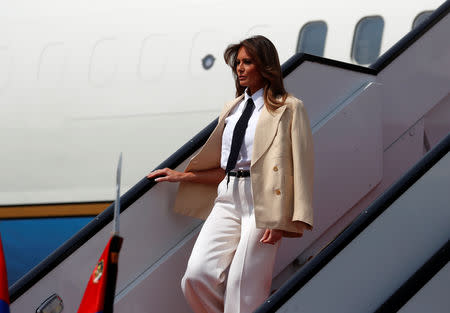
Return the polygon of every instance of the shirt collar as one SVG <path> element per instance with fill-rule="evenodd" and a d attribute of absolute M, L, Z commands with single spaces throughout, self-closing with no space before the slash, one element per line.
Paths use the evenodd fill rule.
<path fill-rule="evenodd" d="M 260 111 L 264 105 L 264 100 L 263 96 L 264 90 L 265 89 L 261 88 L 257 91 L 251 96 L 249 96 L 247 92 L 248 90 L 248 88 L 246 88 L 244 94 L 245 95 L 244 99 L 244 103 L 246 103 L 249 98 L 252 98 L 253 102 L 254 100 L 255 108 L 259 111 Z"/>

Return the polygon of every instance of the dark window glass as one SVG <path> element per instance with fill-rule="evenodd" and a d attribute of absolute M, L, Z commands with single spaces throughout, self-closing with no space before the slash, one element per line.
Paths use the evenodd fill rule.
<path fill-rule="evenodd" d="M 352 51 L 351 55 L 353 60 L 360 64 L 370 64 L 374 62 L 378 58 L 380 51 L 381 47 L 381 43 L 384 26 L 384 19 L 380 16 L 371 16 L 369 17 L 365 17 L 359 21 L 356 26 L 353 41 L 352 47 Z"/>
<path fill-rule="evenodd" d="M 423 22 L 428 19 L 428 17 L 434 12 L 432 11 L 425 11 L 423 12 L 418 14 L 414 20 L 412 28 L 414 28 L 416 27 Z"/>
<path fill-rule="evenodd" d="M 327 26 L 325 22 L 321 21 L 314 21 L 306 24 L 302 27 L 299 34 L 296 52 L 299 52 L 311 54 L 319 56 L 323 56 L 325 43 L 327 32 Z"/>

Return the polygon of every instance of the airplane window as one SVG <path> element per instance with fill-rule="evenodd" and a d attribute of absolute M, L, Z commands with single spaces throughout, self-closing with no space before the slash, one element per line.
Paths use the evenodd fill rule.
<path fill-rule="evenodd" d="M 168 61 L 168 55 L 167 51 L 169 48 L 169 42 L 166 34 L 149 34 L 143 41 L 141 46 L 139 62 L 138 69 L 138 74 L 141 79 L 148 82 L 152 81 L 154 82 L 162 79 L 165 72 Z"/>
<path fill-rule="evenodd" d="M 40 55 L 39 62 L 37 70 L 37 79 L 41 87 L 50 86 L 54 87 L 58 84 L 61 84 L 64 76 L 64 67 L 66 56 L 67 50 L 63 42 L 51 42 L 46 44 L 42 51 Z"/>
<path fill-rule="evenodd" d="M 119 60 L 117 52 L 119 44 L 117 39 L 113 37 L 109 38 L 104 38 L 98 39 L 94 46 L 91 56 L 89 68 L 89 80 L 93 85 L 100 86 L 105 86 L 109 84 L 114 81 L 117 76 L 117 66 Z"/>
<path fill-rule="evenodd" d="M 322 21 L 314 21 L 305 24 L 301 29 L 299 33 L 296 52 L 299 53 L 299 52 L 311 54 L 319 56 L 323 56 L 325 43 L 327 32 L 327 24 Z"/>
<path fill-rule="evenodd" d="M 217 65 L 215 61 L 215 56 L 222 54 L 227 44 L 224 40 L 226 37 L 224 32 L 220 30 L 203 30 L 194 34 L 192 38 L 192 44 L 189 61 L 189 70 L 192 78 L 201 79 L 206 79 L 210 82 L 212 72 L 219 73 L 216 71 L 226 71 L 225 63 Z M 214 76 L 219 78 L 220 76 Z"/>
<path fill-rule="evenodd" d="M 419 13 L 414 20 L 412 27 L 413 29 L 415 28 L 423 22 L 428 19 L 428 17 L 434 12 L 432 11 L 425 11 L 420 13 Z"/>
<path fill-rule="evenodd" d="M 352 47 L 351 56 L 353 60 L 360 64 L 370 64 L 374 62 L 378 57 L 380 52 L 382 36 L 384 27 L 384 19 L 380 16 L 369 16 L 361 19 L 356 26 L 353 41 Z"/>

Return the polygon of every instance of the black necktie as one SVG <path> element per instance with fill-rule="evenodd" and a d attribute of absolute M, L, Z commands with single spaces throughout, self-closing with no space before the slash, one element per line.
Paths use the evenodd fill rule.
<path fill-rule="evenodd" d="M 244 138 L 249 119 L 251 116 L 255 106 L 252 98 L 248 98 L 246 106 L 241 116 L 237 122 L 234 129 L 233 134 L 230 152 L 227 163 L 226 170 L 225 169 L 226 175 L 235 168 L 237 161 L 240 149 L 242 145 Z"/>

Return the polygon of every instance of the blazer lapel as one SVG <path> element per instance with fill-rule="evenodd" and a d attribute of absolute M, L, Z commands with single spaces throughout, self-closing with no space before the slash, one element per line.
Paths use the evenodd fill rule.
<path fill-rule="evenodd" d="M 286 105 L 284 105 L 279 108 L 274 112 L 269 111 L 264 104 L 256 127 L 252 155 L 251 166 L 253 166 L 266 151 L 271 144 L 277 132 L 278 125 L 281 117 L 286 109 Z"/>

